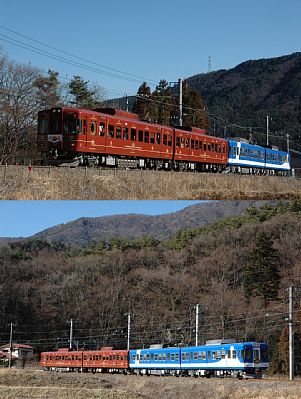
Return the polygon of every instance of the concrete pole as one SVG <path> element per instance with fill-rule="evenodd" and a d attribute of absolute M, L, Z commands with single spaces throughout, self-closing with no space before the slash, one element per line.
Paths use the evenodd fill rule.
<path fill-rule="evenodd" d="M 195 339 L 195 346 L 198 346 L 198 342 L 199 330 L 199 304 L 197 304 L 196 307 L 196 322 Z"/>
<path fill-rule="evenodd" d="M 182 126 L 183 122 L 183 108 L 182 99 L 183 95 L 182 88 L 182 79 L 178 79 L 179 91 L 179 126 Z"/>
<path fill-rule="evenodd" d="M 293 321 L 293 288 L 291 285 L 289 288 L 289 380 L 293 381 L 294 377 L 294 350 Z"/>
<path fill-rule="evenodd" d="M 69 348 L 72 349 L 73 333 L 73 319 L 71 319 L 70 324 L 70 336 L 69 340 L 70 340 L 69 344 Z"/>
<path fill-rule="evenodd" d="M 11 321 L 10 326 L 10 339 L 9 346 L 10 350 L 9 357 L 9 368 L 11 368 L 12 360 L 12 351 L 13 347 L 12 342 L 13 326 L 13 324 Z"/>

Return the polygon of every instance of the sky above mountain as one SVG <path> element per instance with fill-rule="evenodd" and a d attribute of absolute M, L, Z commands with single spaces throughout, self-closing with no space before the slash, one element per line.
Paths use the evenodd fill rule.
<path fill-rule="evenodd" d="M 0 237 L 28 237 L 45 229 L 59 224 L 69 222 L 81 217 L 93 217 L 134 213 L 136 214 L 157 215 L 175 212 L 191 205 L 202 202 L 203 201 L 0 201 Z"/>
<path fill-rule="evenodd" d="M 259 1 L 223 0 L 202 1 L 196 0 L 170 0 L 149 2 L 137 0 L 107 2 L 94 0 L 84 2 L 77 0 L 53 0 L 49 3 L 36 0 L 17 0 L 13 1 L 3 0 L 1 4 L 0 29 L 0 46 L 3 52 L 18 63 L 27 63 L 40 68 L 46 73 L 48 69 L 59 71 L 61 80 L 67 82 L 77 74 L 91 82 L 96 82 L 105 89 L 108 98 L 134 94 L 144 80 L 154 89 L 159 80 L 163 78 L 170 82 L 210 70 L 229 69 L 249 59 L 271 58 L 300 51 L 301 26 L 300 22 L 301 4 L 299 0 L 276 1 L 272 0 Z"/>

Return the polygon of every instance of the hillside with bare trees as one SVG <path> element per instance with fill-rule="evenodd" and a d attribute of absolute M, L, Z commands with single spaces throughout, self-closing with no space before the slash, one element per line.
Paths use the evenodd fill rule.
<path fill-rule="evenodd" d="M 194 305 L 199 302 L 201 311 L 200 342 L 221 337 L 232 337 L 238 340 L 258 340 L 269 342 L 273 371 L 287 372 L 287 286 L 299 284 L 301 272 L 301 247 L 300 243 L 301 221 L 301 203 L 293 202 L 265 206 L 259 209 L 252 207 L 242 216 L 233 216 L 203 227 L 183 230 L 167 240 L 158 240 L 151 237 L 133 240 L 115 239 L 106 244 L 100 240 L 83 249 L 67 247 L 60 243 L 50 243 L 37 239 L 3 244 L 0 248 L 0 317 L 1 342 L 7 342 L 9 335 L 7 324 L 12 321 L 16 324 L 13 339 L 31 344 L 38 349 L 53 349 L 68 345 L 69 328 L 65 321 L 74 319 L 74 345 L 87 348 L 110 346 L 122 348 L 126 347 L 126 312 L 132 313 L 131 347 L 144 346 L 158 342 L 173 345 L 188 345 L 194 343 Z M 297 325 L 295 336 L 297 354 L 301 335 Z M 299 309 L 296 301 L 297 316 Z"/>

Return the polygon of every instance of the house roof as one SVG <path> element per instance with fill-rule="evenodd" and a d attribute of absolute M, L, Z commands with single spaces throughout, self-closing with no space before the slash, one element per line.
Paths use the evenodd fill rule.
<path fill-rule="evenodd" d="M 0 360 L 1 358 L 5 358 L 9 359 L 9 353 L 7 352 L 0 351 Z M 17 359 L 19 358 L 13 355 L 11 356 L 12 360 Z"/>
<path fill-rule="evenodd" d="M 31 346 L 23 344 L 12 343 L 12 348 L 15 349 L 33 349 L 31 350 L 35 349 Z M 9 343 L 1 346 L 0 347 L 0 351 L 4 349 L 8 349 L 10 348 L 10 344 Z"/>

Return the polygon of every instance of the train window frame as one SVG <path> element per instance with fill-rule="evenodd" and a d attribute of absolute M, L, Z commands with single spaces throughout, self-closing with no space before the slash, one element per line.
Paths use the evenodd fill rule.
<path fill-rule="evenodd" d="M 131 134 L 130 138 L 131 136 L 131 141 L 136 141 L 137 133 L 137 129 L 135 128 L 131 128 Z"/>
<path fill-rule="evenodd" d="M 122 126 L 116 126 L 115 129 L 115 138 L 118 139 L 122 139 Z"/>
<path fill-rule="evenodd" d="M 150 142 L 150 144 L 155 144 L 155 133 L 154 132 L 150 132 L 149 136 Z"/>
<path fill-rule="evenodd" d="M 100 137 L 106 136 L 105 135 L 105 123 L 100 121 L 98 127 L 98 133 Z"/>
<path fill-rule="evenodd" d="M 148 144 L 149 143 L 150 133 L 150 132 L 145 130 L 144 133 L 144 143 Z"/>
<path fill-rule="evenodd" d="M 159 145 L 161 144 L 161 134 L 160 133 L 156 133 L 155 136 L 156 144 Z"/>
<path fill-rule="evenodd" d="M 175 355 L 175 361 L 179 361 L 179 354 L 178 351 Z"/>
<path fill-rule="evenodd" d="M 138 130 L 138 140 L 139 142 L 143 142 L 143 130 Z"/>
<path fill-rule="evenodd" d="M 237 352 L 234 348 L 232 351 L 232 358 L 235 359 L 237 358 Z"/>
<path fill-rule="evenodd" d="M 128 140 L 129 138 L 129 131 L 128 127 L 123 127 L 123 140 Z"/>
<path fill-rule="evenodd" d="M 116 137 L 115 136 L 115 125 L 111 124 L 109 124 L 108 127 L 108 136 L 112 138 Z"/>
<path fill-rule="evenodd" d="M 195 150 L 199 150 L 200 146 L 199 144 L 202 142 L 198 140 L 195 140 Z"/>
<path fill-rule="evenodd" d="M 206 152 L 207 152 L 207 144 L 205 141 L 203 144 L 203 151 Z"/>
<path fill-rule="evenodd" d="M 195 140 L 193 139 L 191 139 L 191 149 L 194 149 L 195 147 Z"/>
<path fill-rule="evenodd" d="M 162 142 L 164 146 L 167 146 L 167 134 L 163 134 L 163 142 Z"/>
<path fill-rule="evenodd" d="M 170 147 L 172 147 L 172 135 L 168 134 L 167 137 L 167 145 Z"/>
<path fill-rule="evenodd" d="M 96 135 L 97 127 L 97 121 L 95 119 L 91 119 L 93 120 L 90 120 L 90 135 L 94 136 Z"/>

